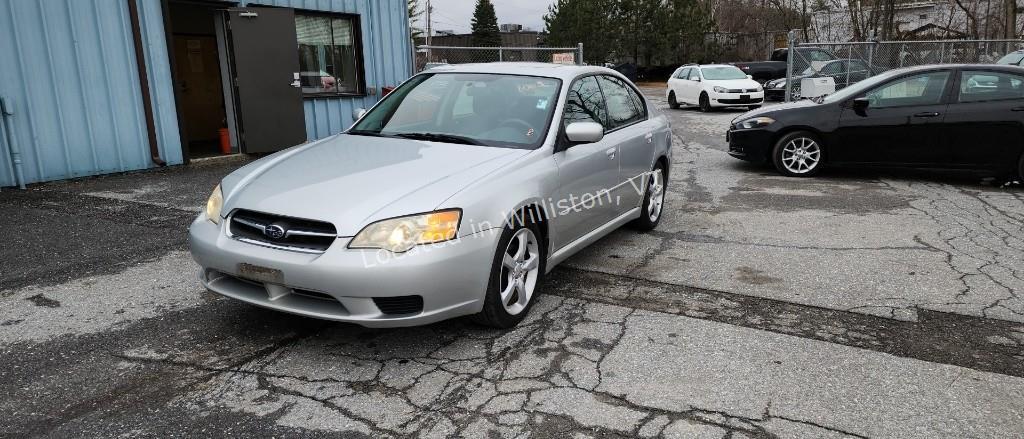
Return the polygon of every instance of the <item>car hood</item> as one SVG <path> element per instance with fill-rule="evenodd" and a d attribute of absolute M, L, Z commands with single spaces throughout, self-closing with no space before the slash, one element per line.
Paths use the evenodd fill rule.
<path fill-rule="evenodd" d="M 732 123 L 734 123 L 754 117 L 765 116 L 770 116 L 789 111 L 808 107 L 822 105 L 809 100 L 803 100 L 787 103 L 777 104 L 747 112 L 733 119 Z"/>
<path fill-rule="evenodd" d="M 749 79 L 737 79 L 733 80 L 707 80 L 708 85 L 719 86 L 731 89 L 751 89 L 758 88 L 762 85 L 756 81 Z"/>
<path fill-rule="evenodd" d="M 475 181 L 529 153 L 524 150 L 342 134 L 316 142 L 291 148 L 249 164 L 226 177 L 222 183 L 225 199 L 223 210 L 225 214 L 239 208 L 286 216 L 332 222 L 337 228 L 340 236 L 352 236 L 368 223 L 387 218 L 435 210 L 440 204 Z"/>

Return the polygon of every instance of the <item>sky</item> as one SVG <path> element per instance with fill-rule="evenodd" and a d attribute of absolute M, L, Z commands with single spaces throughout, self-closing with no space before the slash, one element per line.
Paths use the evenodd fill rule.
<path fill-rule="evenodd" d="M 491 0 L 495 7 L 499 24 L 512 23 L 517 23 L 535 30 L 541 30 L 544 25 L 542 17 L 553 0 Z M 434 30 L 453 30 L 459 33 L 470 33 L 470 24 L 476 0 L 431 0 L 434 12 L 432 18 Z M 425 28 L 425 13 L 419 19 L 418 27 Z M 420 0 L 421 8 L 425 8 L 426 0 Z"/>

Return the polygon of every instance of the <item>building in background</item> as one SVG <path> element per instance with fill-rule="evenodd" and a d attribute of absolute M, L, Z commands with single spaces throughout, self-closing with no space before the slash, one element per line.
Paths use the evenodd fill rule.
<path fill-rule="evenodd" d="M 381 89 L 399 84 L 414 72 L 405 0 L 272 0 L 254 1 L 174 0 L 0 0 L 0 95 L 8 105 L 10 133 L 0 133 L 0 186 L 16 185 L 15 166 L 11 158 L 12 146 L 20 149 L 24 182 L 29 183 L 140 169 L 158 165 L 187 163 L 190 159 L 232 152 L 255 153 L 271 152 L 343 131 L 352 123 L 353 109 L 371 107 L 381 96 Z"/>
<path fill-rule="evenodd" d="M 508 23 L 499 25 L 500 32 L 519 32 L 523 30 L 523 26 L 520 24 L 516 24 Z"/>

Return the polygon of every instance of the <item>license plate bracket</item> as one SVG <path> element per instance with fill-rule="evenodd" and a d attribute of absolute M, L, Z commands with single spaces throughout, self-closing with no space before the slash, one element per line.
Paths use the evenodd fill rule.
<path fill-rule="evenodd" d="M 281 270 L 244 263 L 240 263 L 238 266 L 238 276 L 247 279 L 263 283 L 267 283 L 280 285 L 284 283 L 284 278 L 283 273 Z"/>
<path fill-rule="evenodd" d="M 750 95 L 740 95 L 740 99 L 745 101 L 750 99 Z"/>

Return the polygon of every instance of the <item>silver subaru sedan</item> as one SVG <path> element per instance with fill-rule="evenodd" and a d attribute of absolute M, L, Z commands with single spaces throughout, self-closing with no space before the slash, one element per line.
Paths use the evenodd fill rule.
<path fill-rule="evenodd" d="M 190 227 L 191 253 L 201 267 L 200 280 L 210 291 L 255 305 L 296 314 L 375 327 L 420 325 L 469 314 L 484 324 L 508 329 L 523 320 L 536 299 L 543 276 L 566 258 L 624 224 L 641 231 L 655 229 L 662 215 L 671 154 L 670 125 L 626 78 L 610 69 L 533 63 L 494 63 L 438 67 L 411 78 L 367 112 L 346 132 L 267 156 L 230 173 L 212 192 L 205 209 Z"/>

